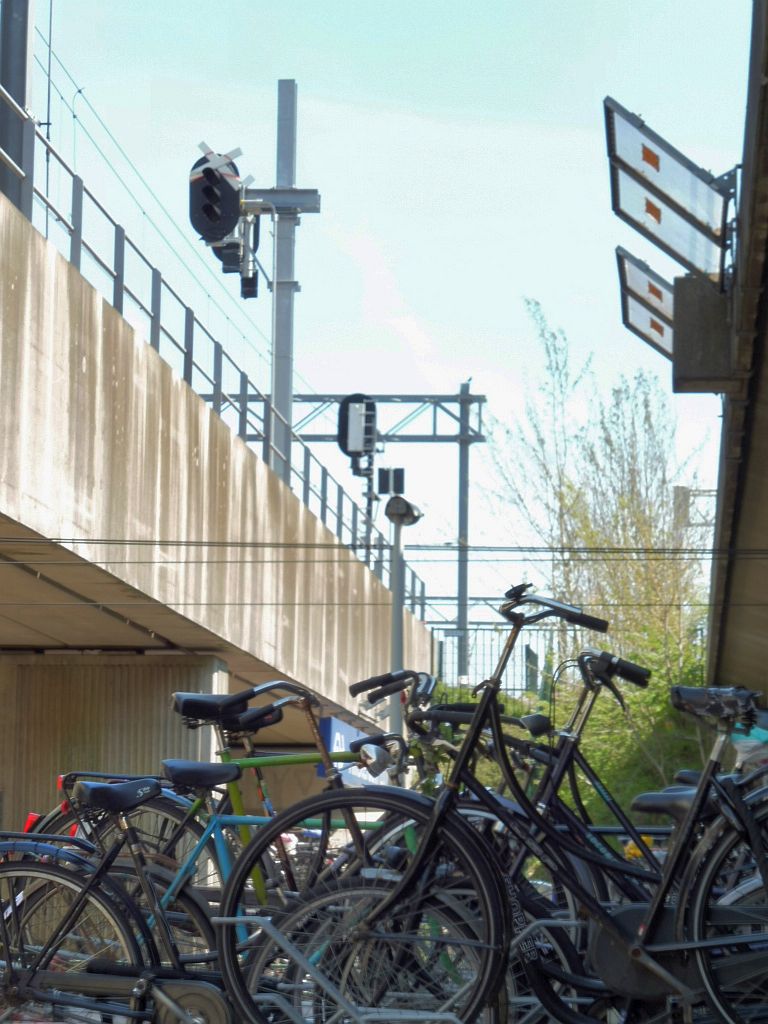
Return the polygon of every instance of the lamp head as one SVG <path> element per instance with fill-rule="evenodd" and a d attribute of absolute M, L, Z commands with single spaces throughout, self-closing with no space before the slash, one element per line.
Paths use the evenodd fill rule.
<path fill-rule="evenodd" d="M 388 500 L 385 510 L 385 515 L 392 523 L 402 526 L 409 526 L 414 524 L 421 518 L 423 514 L 418 507 L 414 505 L 401 495 L 394 495 Z"/>

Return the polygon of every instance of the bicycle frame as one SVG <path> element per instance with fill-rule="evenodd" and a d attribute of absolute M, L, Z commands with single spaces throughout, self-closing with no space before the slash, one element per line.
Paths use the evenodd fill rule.
<path fill-rule="evenodd" d="M 169 923 L 164 912 L 174 897 L 159 896 L 146 863 L 136 831 L 123 814 L 114 814 L 117 825 L 115 840 L 97 862 L 87 859 L 89 844 L 75 839 L 75 851 L 59 845 L 72 841 L 58 835 L 32 840 L 24 833 L 11 834 L 0 842 L 2 852 L 32 854 L 36 859 L 53 860 L 73 868 L 72 879 L 79 889 L 72 902 L 29 963 L 14 966 L 10 957 L 5 958 L 3 977 L 5 986 L 11 986 L 16 999 L 29 999 L 98 1013 L 102 1019 L 156 1020 L 157 1006 L 163 1006 L 182 1022 L 193 1018 L 175 1001 L 201 990 L 204 999 L 224 999 L 218 971 L 200 971 L 198 964 L 193 974 L 188 973 L 183 964 Z M 157 929 L 159 943 L 172 965 L 158 968 L 140 963 L 133 965 L 117 965 L 117 972 L 98 970 L 98 960 L 91 965 L 96 969 L 69 973 L 52 967 L 59 942 L 77 923 L 90 896 L 106 883 L 105 890 L 115 902 L 115 913 L 126 915 L 126 924 L 132 929 L 143 912 L 133 905 L 132 896 L 109 874 L 126 846 L 136 873 L 136 879 L 150 909 L 145 921 L 138 929 L 137 941 L 140 949 L 143 942 L 155 946 L 149 928 Z M 11 945 L 6 917 L 23 904 L 23 890 L 0 918 L 0 948 L 9 952 Z M 154 1008 L 138 1009 L 108 1000 L 150 997 L 156 1003 Z"/>
<path fill-rule="evenodd" d="M 602 931 L 609 935 L 613 943 L 626 957 L 628 963 L 638 966 L 658 978 L 659 992 L 692 1001 L 698 997 L 693 989 L 659 962 L 657 954 L 690 952 L 692 944 L 683 940 L 678 927 L 679 941 L 654 944 L 654 936 L 659 928 L 666 901 L 679 874 L 728 739 L 727 731 L 720 730 L 694 796 L 689 812 L 679 828 L 677 841 L 667 857 L 660 875 L 654 863 L 652 872 L 615 857 L 610 859 L 592 850 L 577 846 L 551 823 L 516 784 L 513 767 L 506 753 L 499 706 L 497 699 L 506 667 L 520 633 L 525 625 L 534 623 L 566 607 L 546 599 L 544 611 L 528 615 L 513 610 L 514 605 L 536 599 L 523 597 L 501 608 L 512 627 L 504 645 L 494 674 L 477 688 L 480 697 L 474 717 L 454 758 L 449 777 L 435 803 L 434 813 L 414 857 L 390 896 L 373 913 L 367 923 L 372 924 L 394 903 L 404 898 L 416 884 L 433 847 L 440 822 L 447 813 L 456 806 L 462 789 L 469 789 L 481 806 L 497 816 L 521 845 L 521 859 L 533 854 L 555 877 L 568 879 L 564 886 Z M 565 858 L 567 852 L 596 864 L 609 875 L 618 873 L 655 885 L 652 898 L 642 912 L 641 919 L 631 932 L 620 925 L 598 898 L 573 875 Z M 475 779 L 470 769 L 471 759 L 484 731 L 490 728 L 505 781 L 513 789 L 525 816 L 511 814 L 497 798 Z M 507 877 L 507 892 L 517 886 L 511 872 Z M 718 940 L 721 945 L 749 941 L 744 939 Z"/>

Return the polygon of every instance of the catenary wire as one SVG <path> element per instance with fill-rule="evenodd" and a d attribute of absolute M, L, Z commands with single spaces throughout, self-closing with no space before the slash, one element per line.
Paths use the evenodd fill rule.
<path fill-rule="evenodd" d="M 176 232 L 182 239 L 197 261 L 231 300 L 231 295 L 223 288 L 221 280 L 213 271 L 210 265 L 179 226 L 174 218 L 105 122 L 63 62 L 53 49 L 40 29 L 36 26 L 36 32 L 62 71 L 81 96 L 83 101 L 107 136 Z M 226 311 L 209 292 L 205 294 L 229 323 L 238 329 L 241 338 L 261 360 L 267 363 L 267 358 L 235 324 Z M 97 142 L 82 124 L 82 120 L 77 118 L 82 129 L 104 161 L 132 198 L 136 201 L 129 187 Z M 236 306 L 238 312 L 252 329 L 271 347 L 271 339 L 241 306 Z M 74 110 L 50 77 L 39 58 L 34 58 L 48 78 L 63 104 L 75 118 Z M 170 249 L 170 244 L 160 228 L 137 202 L 140 211 L 158 234 L 165 245 Z M 314 394 L 314 388 L 296 371 L 295 376 Z"/>

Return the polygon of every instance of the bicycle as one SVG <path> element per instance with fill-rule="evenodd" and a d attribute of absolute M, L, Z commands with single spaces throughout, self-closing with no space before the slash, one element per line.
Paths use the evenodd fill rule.
<path fill-rule="evenodd" d="M 210 957 L 212 935 L 207 920 L 206 950 L 184 958 L 176 941 L 179 931 L 178 901 L 172 901 L 170 914 L 163 909 L 154 875 L 147 868 L 136 832 L 125 815 L 161 789 L 155 779 L 116 783 L 78 783 L 78 800 L 115 818 L 116 841 L 95 863 L 88 858 L 87 844 L 75 841 L 75 849 L 67 849 L 61 837 L 6 839 L 2 845 L 6 858 L 0 865 L 0 1004 L 2 1019 L 129 1022 L 137 1021 L 232 1024 L 233 1017 L 228 1001 L 219 990 L 219 973 L 206 970 L 204 964 Z M 129 850 L 143 906 L 139 905 L 124 885 L 125 868 L 115 870 L 122 850 Z M 57 863 L 49 862 L 53 849 Z"/>
<path fill-rule="evenodd" d="M 318 765 L 333 775 L 333 765 L 368 765 L 373 768 L 376 757 L 362 739 L 347 751 L 327 752 L 312 711 L 313 699 L 306 689 L 287 681 L 273 681 L 233 694 L 174 693 L 173 706 L 191 729 L 212 725 L 216 733 L 218 752 L 224 763 L 204 770 L 201 762 L 190 786 L 187 765 L 194 774 L 198 762 L 168 761 L 165 777 L 155 776 L 163 791 L 130 812 L 131 821 L 140 836 L 143 848 L 153 861 L 170 869 L 186 861 L 195 850 L 195 887 L 215 901 L 239 845 L 248 842 L 256 817 L 247 815 L 238 782 L 244 769 L 255 773 L 266 818 L 276 813 L 267 795 L 263 775 L 264 768 Z M 128 781 L 139 777 L 106 772 L 73 771 L 60 776 L 57 784 L 66 797 L 58 807 L 28 823 L 26 831 L 34 833 L 78 835 L 91 840 L 102 852 L 111 840 L 108 819 L 98 813 L 81 814 L 71 799 L 72 788 L 81 780 Z M 290 703 L 303 712 L 316 744 L 316 751 L 295 753 L 257 753 L 252 740 L 259 731 L 282 721 L 284 707 Z M 208 835 L 202 852 L 199 845 L 212 814 L 217 813 L 243 818 L 239 825 L 230 824 Z M 288 691 L 288 696 L 261 707 L 249 708 L 248 701 L 277 691 Z M 250 753 L 247 757 L 232 757 L 232 747 L 242 743 Z M 410 673 L 425 686 L 425 674 Z"/>
<path fill-rule="evenodd" d="M 210 968 L 213 940 L 204 941 L 195 953 L 184 956 L 178 947 L 178 921 L 167 913 L 167 901 L 176 901 L 169 889 L 159 893 L 127 814 L 143 801 L 155 798 L 160 789 L 156 779 L 120 783 L 78 782 L 73 797 L 83 805 L 109 814 L 114 820 L 116 840 L 95 863 L 88 859 L 89 844 L 75 839 L 75 850 L 65 847 L 70 840 L 58 836 L 58 849 L 42 838 L 21 834 L 0 844 L 0 854 L 9 853 L 17 859 L 0 865 L 0 964 L 3 969 L 0 998 L 8 1012 L 23 1012 L 26 1019 L 97 1020 L 183 1021 L 187 1024 L 231 1024 L 233 1017 L 228 996 L 220 991 L 221 977 Z M 343 994 L 330 978 L 323 975 L 268 919 L 259 922 L 279 945 L 288 961 L 309 972 L 324 994 L 324 1004 L 338 1005 L 346 1020 L 360 1024 L 371 1021 L 366 988 Z M 257 1019 L 264 1024 L 289 1005 L 279 989 L 261 978 Z M 129 848 L 144 905 L 138 906 L 131 892 L 123 888 L 124 868 L 115 879 L 113 871 L 122 850 Z M 459 1024 L 453 1013 L 407 1008 L 401 1015 L 403 1020 Z M 433 924 L 441 911 L 455 913 L 454 906 L 432 909 Z M 60 863 L 41 863 L 39 857 L 49 858 L 53 848 Z"/>
<path fill-rule="evenodd" d="M 501 611 L 512 625 L 495 674 L 481 686 L 479 702 L 444 789 L 435 803 L 417 814 L 413 798 L 390 792 L 388 802 L 344 791 L 306 800 L 280 815 L 250 844 L 225 890 L 220 919 L 222 965 L 241 1012 L 248 1014 L 253 963 L 265 964 L 278 951 L 257 931 L 244 942 L 239 938 L 254 901 L 247 880 L 248 863 L 278 830 L 288 830 L 310 815 L 347 815 L 347 842 L 334 845 L 331 827 L 317 843 L 318 852 L 331 851 L 321 888 L 299 894 L 304 914 L 332 902 L 335 889 L 348 905 L 357 904 L 354 949 L 341 962 L 355 979 L 354 963 L 381 932 L 395 948 L 389 919 L 401 911 L 411 930 L 401 921 L 398 936 L 400 953 L 377 954 L 382 963 L 396 965 L 425 946 L 419 930 L 433 901 L 443 899 L 440 878 L 453 878 L 446 822 L 459 829 L 458 794 L 463 788 L 502 823 L 519 846 L 521 858 L 532 857 L 543 864 L 585 918 L 566 923 L 556 909 L 547 915 L 531 898 L 523 877 L 499 871 L 479 833 L 465 835 L 466 857 L 490 864 L 492 877 L 472 877 L 472 896 L 462 909 L 487 906 L 489 890 L 506 893 L 500 926 L 503 945 L 513 939 L 529 983 L 551 1018 L 572 1024 L 614 1014 L 640 1013 L 643 1019 L 669 1021 L 673 1013 L 736 1022 L 768 1019 L 768 1000 L 763 1000 L 764 944 L 768 937 L 760 904 L 768 878 L 762 846 L 753 850 L 752 868 L 742 869 L 738 902 L 725 902 L 719 889 L 736 851 L 743 852 L 745 833 L 759 839 L 766 814 L 751 794 L 742 799 L 739 826 L 723 818 L 696 847 L 698 856 L 688 851 L 730 733 L 737 722 L 748 728 L 756 712 L 752 691 L 728 691 L 719 695 L 718 737 L 674 847 L 663 866 L 647 870 L 576 843 L 543 816 L 525 795 L 517 794 L 524 814 L 513 814 L 467 770 L 483 729 L 490 727 L 508 783 L 514 786 L 514 772 L 506 757 L 496 695 L 509 657 L 522 627 L 550 615 L 603 632 L 608 625 L 577 608 L 529 593 L 524 586 L 510 589 Z M 475 949 L 481 951 L 461 995 L 449 988 L 445 998 L 466 1021 L 498 991 L 499 977 L 489 979 L 486 962 L 499 964 L 498 918 L 482 919 L 478 909 Z M 635 899 L 605 903 L 572 870 L 573 858 L 590 861 L 614 886 L 641 885 Z M 589 969 L 580 956 L 578 976 L 551 967 L 546 960 L 553 945 L 568 943 L 571 930 L 588 927 Z M 393 821 L 393 835 L 405 836 L 410 822 L 416 845 L 365 842 L 354 813 L 378 816 L 384 836 Z M 755 971 L 755 985 L 749 994 L 732 991 L 732 977 L 721 970 L 725 960 Z M 379 887 L 375 899 L 343 890 L 354 885 L 344 879 L 375 879 Z M 468 938 L 461 912 L 454 919 L 456 948 Z M 350 919 L 341 918 L 332 934 L 340 937 Z M 326 933 L 316 955 L 334 946 Z M 541 609 L 527 616 L 521 607 L 532 603 Z M 745 919 L 758 929 L 745 935 Z M 388 865 L 386 853 L 401 860 Z M 469 878 L 463 860 L 459 874 Z M 679 891 L 679 905 L 668 902 Z"/>

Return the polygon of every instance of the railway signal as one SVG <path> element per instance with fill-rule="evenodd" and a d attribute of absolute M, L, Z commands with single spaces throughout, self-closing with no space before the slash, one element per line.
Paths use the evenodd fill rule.
<path fill-rule="evenodd" d="M 204 154 L 192 167 L 189 180 L 189 212 L 191 225 L 208 244 L 221 242 L 237 228 L 240 218 L 241 181 L 234 157 L 241 154 L 239 149 L 227 154 L 216 154 L 202 142 L 200 146 Z"/>

